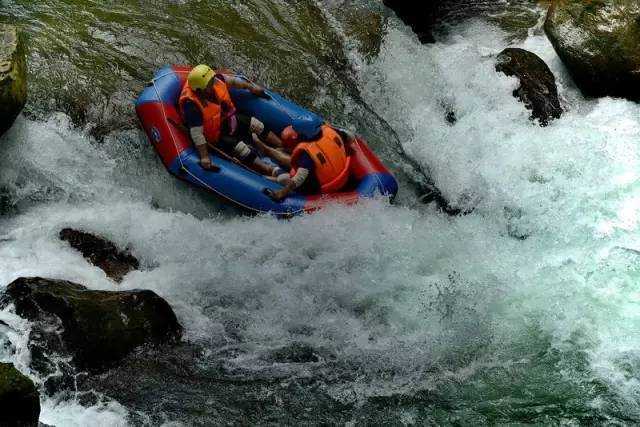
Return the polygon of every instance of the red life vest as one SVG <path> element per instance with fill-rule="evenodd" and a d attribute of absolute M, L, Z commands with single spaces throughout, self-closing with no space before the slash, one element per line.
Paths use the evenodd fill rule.
<path fill-rule="evenodd" d="M 344 142 L 340 135 L 328 125 L 323 125 L 321 137 L 317 140 L 312 142 L 303 142 L 298 144 L 291 155 L 291 163 L 292 167 L 290 175 L 293 177 L 299 167 L 299 158 L 301 153 L 305 152 L 310 156 L 314 163 L 314 172 L 318 180 L 323 193 L 338 192 L 348 182 L 351 158 L 346 153 Z"/>
<path fill-rule="evenodd" d="M 213 88 L 216 100 L 209 99 L 199 96 L 189 85 L 186 81 L 178 102 L 184 119 L 184 102 L 188 100 L 194 103 L 201 112 L 203 120 L 204 135 L 207 141 L 214 144 L 220 140 L 223 120 L 228 117 L 223 117 L 223 107 L 228 112 L 235 112 L 235 108 L 225 82 L 218 78 L 214 78 L 214 83 Z"/>

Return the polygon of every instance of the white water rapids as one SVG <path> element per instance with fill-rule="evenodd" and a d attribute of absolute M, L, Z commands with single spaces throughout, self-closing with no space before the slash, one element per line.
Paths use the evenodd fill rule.
<path fill-rule="evenodd" d="M 140 131 L 112 133 L 105 144 L 98 144 L 82 131 L 70 128 L 64 116 L 55 115 L 45 123 L 21 118 L 1 142 L 0 181 L 18 198 L 19 214 L 0 217 L 0 287 L 23 275 L 62 278 L 100 289 L 151 288 L 170 303 L 186 331 L 185 339 L 204 345 L 213 355 L 233 346 L 237 351 L 226 363 L 251 370 L 287 369 L 300 376 L 311 375 L 305 366 L 274 367 L 260 355 L 295 340 L 308 343 L 326 359 L 333 358 L 354 369 L 350 381 L 327 382 L 326 393 L 343 402 L 428 390 L 439 392 L 455 384 L 479 400 L 499 399 L 482 387 L 499 381 L 487 373 L 498 367 L 513 375 L 513 385 L 537 383 L 541 389 L 563 383 L 580 390 L 596 381 L 614 392 L 619 406 L 614 412 L 633 419 L 640 417 L 638 376 L 640 360 L 640 295 L 638 291 L 640 244 L 640 105 L 620 99 L 585 100 L 578 92 L 546 38 L 535 32 L 519 46 L 539 54 L 555 73 L 566 113 L 544 129 L 528 121 L 529 112 L 511 94 L 518 81 L 495 72 L 495 55 L 506 46 L 502 32 L 481 22 L 467 25 L 439 44 L 423 46 L 396 21 L 391 21 L 379 57 L 370 62 L 354 59 L 364 100 L 397 131 L 409 156 L 429 168 L 446 198 L 475 209 L 470 214 L 451 218 L 431 207 L 390 206 L 386 200 L 371 200 L 354 207 L 336 207 L 285 222 L 268 216 L 243 217 L 221 208 L 207 196 L 170 177 Z M 141 271 L 132 272 L 119 287 L 58 238 L 58 231 L 68 226 L 93 232 L 129 249 L 142 263 Z M 91 407 L 43 396 L 41 421 L 55 426 L 127 425 L 128 410 L 109 398 Z M 36 381 L 43 381 L 30 371 L 26 336 L 29 326 L 7 309 L 0 316 L 9 326 L 0 331 L 0 361 L 10 361 Z M 444 120 L 443 101 L 453 105 L 458 121 L 452 126 Z M 610 403 L 591 397 L 585 405 L 608 413 Z M 556 357 L 554 365 L 547 365 L 542 353 Z M 402 422 L 411 425 L 410 412 Z M 509 378 L 500 386 L 509 390 Z"/>

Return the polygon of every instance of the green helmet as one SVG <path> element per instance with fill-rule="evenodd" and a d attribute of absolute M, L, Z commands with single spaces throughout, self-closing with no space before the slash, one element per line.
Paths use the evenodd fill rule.
<path fill-rule="evenodd" d="M 208 85 L 211 79 L 214 77 L 215 73 L 208 65 L 200 64 L 192 69 L 188 76 L 188 83 L 190 87 L 194 90 L 201 89 L 205 89 Z"/>

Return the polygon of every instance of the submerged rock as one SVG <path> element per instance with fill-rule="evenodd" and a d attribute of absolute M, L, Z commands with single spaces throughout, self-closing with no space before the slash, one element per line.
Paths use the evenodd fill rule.
<path fill-rule="evenodd" d="M 514 76 L 518 78 L 521 84 L 513 93 L 515 97 L 519 98 L 532 113 L 530 119 L 539 119 L 540 125 L 546 126 L 551 119 L 561 117 L 562 109 L 559 101 L 555 77 L 545 62 L 539 57 L 533 53 L 520 48 L 507 48 L 498 55 L 497 71 L 502 72 L 508 76 Z"/>
<path fill-rule="evenodd" d="M 131 271 L 139 268 L 139 261 L 129 253 L 118 250 L 114 243 L 86 232 L 66 228 L 61 231 L 59 235 L 61 239 L 67 241 L 74 248 L 81 252 L 87 260 L 104 271 L 107 276 L 119 283 L 127 273 Z"/>
<path fill-rule="evenodd" d="M 5 426 L 38 426 L 38 421 L 40 413 L 40 405 L 39 394 L 33 382 L 28 378 L 22 374 L 10 363 L 0 363 L 0 425 Z"/>
<path fill-rule="evenodd" d="M 414 32 L 422 43 L 433 43 L 434 41 L 432 30 L 441 1 L 437 0 L 409 1 L 405 0 L 383 0 L 384 4 L 395 12 L 400 19 L 406 24 L 411 27 Z"/>
<path fill-rule="evenodd" d="M 182 329 L 173 311 L 166 301 L 150 290 L 115 291 L 102 291 L 90 290 L 81 285 L 67 281 L 37 278 L 19 278 L 7 286 L 2 305 L 14 304 L 18 315 L 35 322 L 30 338 L 36 356 L 52 353 L 71 353 L 74 365 L 82 369 L 97 371 L 109 367 L 140 345 L 171 343 L 178 341 L 181 337 Z M 47 369 L 41 358 L 36 357 L 35 363 L 42 362 L 41 366 L 35 366 L 39 370 Z"/>
<path fill-rule="evenodd" d="M 318 362 L 319 359 L 314 348 L 307 344 L 299 342 L 294 342 L 286 346 L 276 350 L 271 353 L 270 357 L 274 362 L 283 363 L 307 363 Z"/>
<path fill-rule="evenodd" d="M 9 129 L 24 106 L 27 98 L 26 62 L 24 48 L 19 37 L 17 30 L 14 26 L 4 24 L 0 24 L 0 136 Z"/>
<path fill-rule="evenodd" d="M 640 3 L 636 0 L 612 0 L 608 1 L 590 0 L 553 0 L 545 22 L 545 30 L 559 56 L 563 61 L 577 84 L 586 96 L 610 96 L 623 97 L 640 101 Z"/>

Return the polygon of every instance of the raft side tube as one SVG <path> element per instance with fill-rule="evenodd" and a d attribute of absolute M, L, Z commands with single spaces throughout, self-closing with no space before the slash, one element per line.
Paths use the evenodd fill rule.
<path fill-rule="evenodd" d="M 153 80 L 146 86 L 142 93 L 138 98 L 136 102 L 136 107 L 147 102 L 159 102 L 171 105 L 176 105 L 183 85 L 184 80 L 176 72 L 172 66 L 164 66 L 154 76 Z"/>
<path fill-rule="evenodd" d="M 183 151 L 180 155 L 168 169 L 173 174 L 179 178 L 213 192 L 225 198 L 242 207 L 255 212 L 269 212 L 279 215 L 295 215 L 303 212 L 305 207 L 305 197 L 297 193 L 293 193 L 281 202 L 274 201 L 263 191 L 267 188 L 275 191 L 282 187 L 278 184 L 273 182 L 244 168 L 236 163 L 214 155 L 210 155 L 213 163 L 220 167 L 220 172 L 213 172 L 205 171 L 200 165 L 199 156 L 194 148 Z"/>
<path fill-rule="evenodd" d="M 178 123 L 182 122 L 178 112 L 174 106 L 157 102 L 145 102 L 145 103 L 137 105 L 136 110 L 138 116 L 148 137 L 154 147 L 158 152 L 164 164 L 167 168 L 171 165 L 180 153 L 191 148 L 192 144 L 190 140 L 184 132 L 166 120 L 165 115 L 169 119 L 171 119 Z"/>

